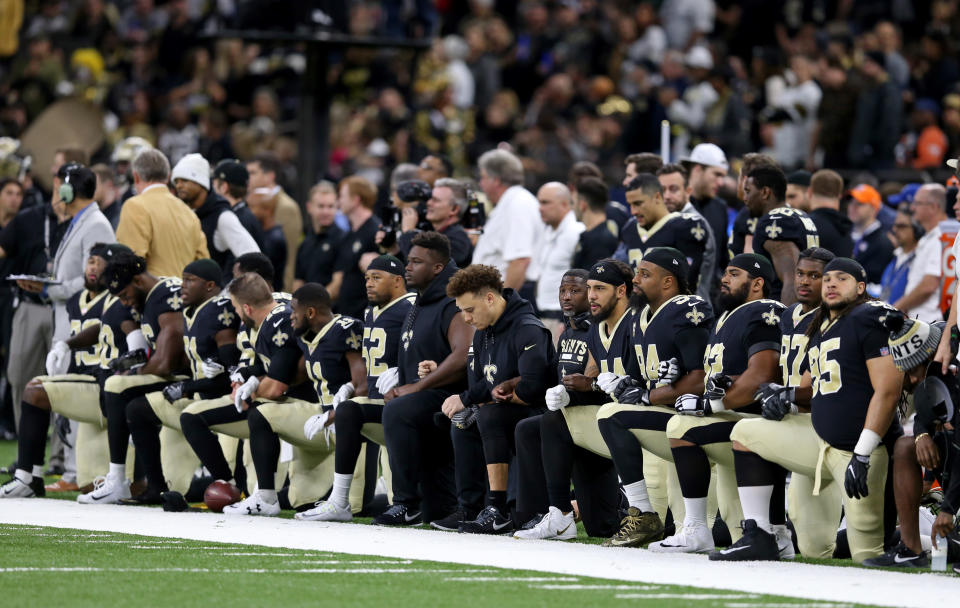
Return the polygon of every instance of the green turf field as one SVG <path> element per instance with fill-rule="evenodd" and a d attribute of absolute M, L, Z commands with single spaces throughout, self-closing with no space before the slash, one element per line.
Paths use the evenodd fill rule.
<path fill-rule="evenodd" d="M 4 525 L 0 527 L 0 580 L 7 591 L 16 590 L 16 594 L 5 597 L 4 606 L 55 606 L 154 605 L 177 606 L 243 604 L 297 606 L 313 605 L 380 606 L 398 602 L 404 606 L 455 605 L 459 608 L 474 606 L 712 606 L 733 608 L 761 606 L 831 606 L 849 605 L 753 594 L 673 586 L 622 582 L 544 573 L 411 560 L 216 543 L 42 527 Z"/>

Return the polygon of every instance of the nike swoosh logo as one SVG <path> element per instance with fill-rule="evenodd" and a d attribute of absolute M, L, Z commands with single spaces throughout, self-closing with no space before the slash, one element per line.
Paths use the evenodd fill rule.
<path fill-rule="evenodd" d="M 497 531 L 503 529 L 511 524 L 511 523 L 512 522 L 508 521 L 501 525 L 498 525 L 494 522 L 492 525 L 494 530 Z"/>
<path fill-rule="evenodd" d="M 415 514 L 412 516 L 405 514 L 404 515 L 405 522 L 409 523 L 410 522 L 416 520 L 419 514 Z"/>
<path fill-rule="evenodd" d="M 279 320 L 275 323 L 273 325 L 274 328 L 276 328 L 283 322 L 282 318 L 281 320 Z"/>
<path fill-rule="evenodd" d="M 563 534 L 569 529 L 572 524 L 568 524 L 566 527 L 556 533 L 558 536 Z"/>
<path fill-rule="evenodd" d="M 536 344 L 532 344 L 527 346 L 522 350 L 526 351 L 529 350 L 534 347 L 536 346 Z"/>
<path fill-rule="evenodd" d="M 720 551 L 720 553 L 725 555 L 728 554 L 733 553 L 737 551 L 749 548 L 749 546 L 742 546 L 740 547 L 733 547 L 723 550 Z"/>
<path fill-rule="evenodd" d="M 914 557 L 910 557 L 902 558 L 898 555 L 894 555 L 894 562 L 899 564 L 909 562 L 914 560 L 918 558 Z"/>

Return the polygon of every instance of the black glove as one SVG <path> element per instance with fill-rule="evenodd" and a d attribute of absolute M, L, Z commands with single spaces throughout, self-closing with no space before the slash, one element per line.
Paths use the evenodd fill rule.
<path fill-rule="evenodd" d="M 464 430 L 467 429 L 475 423 L 479 412 L 479 407 L 474 405 L 475 406 L 470 406 L 458 412 L 451 417 L 451 423 L 455 425 L 458 429 Z"/>
<path fill-rule="evenodd" d="M 137 349 L 122 354 L 109 363 L 110 369 L 116 372 L 120 372 L 127 371 L 136 366 L 147 363 L 147 354 L 145 350 L 141 349 Z"/>
<path fill-rule="evenodd" d="M 710 400 L 720 399 L 724 398 L 726 391 L 733 384 L 733 380 L 728 376 L 724 374 L 719 374 L 708 377 L 705 387 L 704 397 Z"/>
<path fill-rule="evenodd" d="M 762 416 L 766 419 L 777 421 L 781 420 L 789 413 L 797 413 L 796 407 L 793 403 L 795 392 L 793 388 L 788 388 L 775 383 L 761 383 L 754 398 L 761 402 L 761 410 Z"/>
<path fill-rule="evenodd" d="M 869 494 L 867 482 L 870 456 L 862 456 L 854 453 L 846 469 L 844 485 L 847 496 L 854 499 L 866 498 Z"/>
<path fill-rule="evenodd" d="M 74 448 L 73 444 L 69 441 L 68 437 L 71 431 L 71 422 L 66 416 L 58 415 L 55 422 L 55 430 L 57 435 L 62 442 L 69 447 Z"/>
<path fill-rule="evenodd" d="M 649 393 L 644 384 L 630 377 L 626 377 L 619 382 L 613 391 L 613 395 L 617 402 L 627 404 L 634 404 L 649 405 Z"/>
<path fill-rule="evenodd" d="M 184 388 L 185 382 L 181 381 L 166 386 L 161 390 L 164 397 L 169 403 L 173 403 L 182 398 L 184 394 Z"/>

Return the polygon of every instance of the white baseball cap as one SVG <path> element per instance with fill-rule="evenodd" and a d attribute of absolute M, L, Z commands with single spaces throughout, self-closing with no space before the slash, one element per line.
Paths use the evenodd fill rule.
<path fill-rule="evenodd" d="M 716 145 L 711 143 L 701 143 L 694 147 L 690 155 L 681 159 L 681 161 L 721 168 L 725 170 L 729 170 L 729 165 L 727 159 L 723 150 Z"/>
<path fill-rule="evenodd" d="M 693 46 L 686 54 L 684 58 L 685 65 L 691 68 L 696 68 L 710 70 L 714 67 L 713 59 L 712 55 L 708 49 L 702 46 Z"/>
<path fill-rule="evenodd" d="M 171 180 L 184 179 L 195 182 L 208 190 L 210 189 L 210 166 L 207 160 L 199 153 L 192 153 L 184 156 L 174 167 L 172 171 Z"/>

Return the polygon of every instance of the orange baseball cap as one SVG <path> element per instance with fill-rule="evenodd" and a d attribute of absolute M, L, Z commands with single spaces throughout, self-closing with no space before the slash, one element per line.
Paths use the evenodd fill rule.
<path fill-rule="evenodd" d="M 879 209 L 882 205 L 882 197 L 876 189 L 867 184 L 860 184 L 849 191 L 849 193 L 853 199 L 860 203 L 870 205 L 877 209 Z"/>

